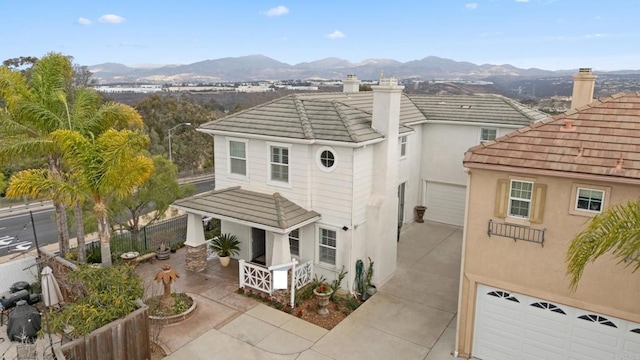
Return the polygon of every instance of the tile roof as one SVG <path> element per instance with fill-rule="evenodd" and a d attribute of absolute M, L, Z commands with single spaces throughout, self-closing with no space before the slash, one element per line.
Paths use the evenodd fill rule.
<path fill-rule="evenodd" d="M 232 187 L 224 189 L 207 192 L 176 201 L 173 205 L 178 208 L 218 216 L 235 219 L 279 229 L 286 229 L 315 218 L 319 219 L 321 215 L 316 212 L 307 210 L 283 197 L 278 193 L 268 194 L 252 191 L 244 190 L 239 187 Z"/>
<path fill-rule="evenodd" d="M 438 95 L 407 95 L 411 100 L 423 113 L 429 121 L 445 121 L 500 124 L 526 126 L 532 122 L 541 120 L 547 118 L 547 114 L 537 111 L 515 101 L 502 96 L 489 94 L 485 95 L 450 95 L 446 96 Z"/>
<path fill-rule="evenodd" d="M 522 172 L 549 171 L 572 176 L 591 175 L 624 178 L 635 180 L 640 179 L 640 93 L 615 94 L 614 96 L 595 101 L 588 105 L 535 123 L 489 142 L 470 148 L 465 155 L 463 163 L 467 167 L 497 168 L 502 166 Z M 567 130 L 567 123 L 571 123 L 571 130 Z"/>
<path fill-rule="evenodd" d="M 354 93 L 321 93 L 289 95 L 261 105 L 200 125 L 202 130 L 272 136 L 304 140 L 324 140 L 357 143 L 384 137 L 370 126 L 373 106 L 373 91 Z M 480 95 L 453 96 L 409 95 L 403 93 L 401 98 L 400 121 L 400 134 L 411 132 L 410 126 L 432 120 L 503 124 L 518 125 L 523 126 L 547 116 L 505 97 Z"/>
<path fill-rule="evenodd" d="M 371 127 L 371 113 L 362 110 L 349 104 L 331 99 L 322 99 L 318 100 L 294 95 L 290 95 L 202 125 L 200 129 L 282 137 L 287 138 L 307 140 L 315 139 L 356 143 L 384 137 Z"/>

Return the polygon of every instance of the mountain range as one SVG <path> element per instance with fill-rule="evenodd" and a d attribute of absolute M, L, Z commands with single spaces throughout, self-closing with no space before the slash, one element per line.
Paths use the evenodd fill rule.
<path fill-rule="evenodd" d="M 185 65 L 169 65 L 157 67 L 131 67 L 117 63 L 106 63 L 89 66 L 94 78 L 100 83 L 132 82 L 151 83 L 180 83 L 187 82 L 206 83 L 236 81 L 280 80 L 293 79 L 344 79 L 347 74 L 355 74 L 360 79 L 379 79 L 381 70 L 388 76 L 392 76 L 402 79 L 412 78 L 421 80 L 448 79 L 478 80 L 498 76 L 521 78 L 534 78 L 573 75 L 577 70 L 552 71 L 534 68 L 523 69 L 507 64 L 499 65 L 485 64 L 481 65 L 432 56 L 403 63 L 392 59 L 371 59 L 356 63 L 333 57 L 292 65 L 284 63 L 262 55 L 239 56 L 201 61 Z M 640 71 L 625 71 L 609 72 L 618 74 L 633 73 L 637 75 Z"/>

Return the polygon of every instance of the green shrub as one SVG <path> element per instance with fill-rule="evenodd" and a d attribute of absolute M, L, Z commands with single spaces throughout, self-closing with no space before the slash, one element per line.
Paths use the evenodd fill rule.
<path fill-rule="evenodd" d="M 49 314 L 50 330 L 55 333 L 62 333 L 68 326 L 72 327 L 71 337 L 77 338 L 85 335 L 117 319 L 122 318 L 137 309 L 135 301 L 143 296 L 142 280 L 134 273 L 132 266 L 95 267 L 88 265 L 79 265 L 78 270 L 70 272 L 67 277 L 79 290 L 74 294 L 78 296 L 76 301 L 65 306 L 61 312 Z"/>

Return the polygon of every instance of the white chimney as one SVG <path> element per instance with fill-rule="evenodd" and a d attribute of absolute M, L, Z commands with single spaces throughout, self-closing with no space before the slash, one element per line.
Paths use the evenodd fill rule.
<path fill-rule="evenodd" d="M 343 81 L 343 93 L 355 93 L 359 92 L 359 88 L 360 82 L 357 78 L 356 75 L 347 75 L 347 79 Z"/>
<path fill-rule="evenodd" d="M 372 225 L 367 228 L 367 237 L 377 241 L 367 242 L 367 252 L 371 258 L 375 258 L 375 269 L 374 282 L 382 283 L 392 275 L 396 268 L 397 235 L 398 227 L 398 188 L 399 144 L 398 140 L 399 132 L 400 112 L 403 86 L 399 86 L 395 78 L 381 78 L 378 86 L 372 86 L 373 94 L 372 127 L 384 136 L 384 141 L 375 144 L 373 152 L 373 161 L 375 172 L 373 178 L 371 199 L 367 207 L 367 223 Z"/>
<path fill-rule="evenodd" d="M 580 68 L 578 74 L 573 76 L 573 90 L 572 97 L 571 108 L 577 108 L 588 104 L 592 102 L 593 100 L 596 76 L 592 74 L 592 68 Z"/>

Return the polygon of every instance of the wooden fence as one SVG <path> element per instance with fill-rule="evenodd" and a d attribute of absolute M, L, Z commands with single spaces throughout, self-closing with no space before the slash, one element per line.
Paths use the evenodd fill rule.
<path fill-rule="evenodd" d="M 64 344 L 60 348 L 66 360 L 142 360 L 151 358 L 151 352 L 149 338 L 150 325 L 146 306 L 133 312 L 124 318 L 117 320 L 98 329 L 86 336 Z"/>

